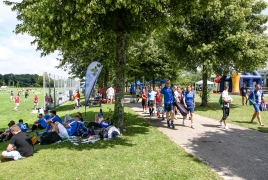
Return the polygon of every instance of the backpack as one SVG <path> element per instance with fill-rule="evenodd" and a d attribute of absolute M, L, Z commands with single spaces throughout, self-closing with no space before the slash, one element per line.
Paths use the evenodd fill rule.
<path fill-rule="evenodd" d="M 56 142 L 60 140 L 62 140 L 60 136 L 59 136 L 57 132 L 53 131 L 55 132 L 47 132 L 43 133 L 40 139 L 40 145 L 42 145 L 51 144 Z"/>
<path fill-rule="evenodd" d="M 220 95 L 220 97 L 218 101 L 218 104 L 221 105 L 222 105 L 222 95 Z"/>
<path fill-rule="evenodd" d="M 36 136 L 32 136 L 34 137 L 31 137 L 32 145 L 34 145 L 38 143 L 38 138 Z"/>

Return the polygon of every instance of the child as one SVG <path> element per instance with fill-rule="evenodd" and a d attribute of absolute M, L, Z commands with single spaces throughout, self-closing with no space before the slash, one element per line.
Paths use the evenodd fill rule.
<path fill-rule="evenodd" d="M 17 111 L 18 109 L 18 108 L 20 101 L 20 97 L 18 96 L 16 96 L 14 100 L 15 106 L 13 110 L 13 111 Z"/>

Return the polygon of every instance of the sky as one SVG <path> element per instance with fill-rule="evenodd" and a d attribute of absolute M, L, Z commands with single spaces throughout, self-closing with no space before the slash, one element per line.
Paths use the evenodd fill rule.
<path fill-rule="evenodd" d="M 16 25 L 20 23 L 16 18 L 16 12 L 12 12 L 10 6 L 7 6 L 0 1 L 0 74 L 7 74 L 11 73 L 16 74 L 36 74 L 41 75 L 46 72 L 64 77 L 69 77 L 68 73 L 60 69 L 54 68 L 60 63 L 56 59 L 58 56 L 58 51 L 45 57 L 40 57 L 41 52 L 36 50 L 36 46 L 32 46 L 30 43 L 34 38 L 26 34 L 20 34 L 16 35 L 13 31 Z M 268 9 L 263 11 L 263 14 L 268 14 Z M 267 2 L 268 4 L 268 0 L 264 0 Z"/>

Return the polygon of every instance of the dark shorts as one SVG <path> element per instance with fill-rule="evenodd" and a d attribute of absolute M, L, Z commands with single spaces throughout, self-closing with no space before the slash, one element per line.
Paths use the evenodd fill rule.
<path fill-rule="evenodd" d="M 142 106 L 145 106 L 146 104 L 146 100 L 142 99 Z"/>
<path fill-rule="evenodd" d="M 136 97 L 139 97 L 139 95 L 136 95 Z"/>
<path fill-rule="evenodd" d="M 222 107 L 223 115 L 222 119 L 225 120 L 226 120 L 229 115 L 229 111 L 230 111 L 229 107 Z"/>
<path fill-rule="evenodd" d="M 153 100 L 149 100 L 148 102 L 148 106 L 151 106 L 149 107 L 154 106 L 154 101 Z"/>
<path fill-rule="evenodd" d="M 187 108 L 186 108 L 188 112 L 193 113 L 194 113 L 194 105 L 192 104 L 186 104 Z"/>
<path fill-rule="evenodd" d="M 166 103 L 165 102 L 164 107 L 165 112 L 169 112 L 174 110 L 174 108 L 173 103 Z"/>

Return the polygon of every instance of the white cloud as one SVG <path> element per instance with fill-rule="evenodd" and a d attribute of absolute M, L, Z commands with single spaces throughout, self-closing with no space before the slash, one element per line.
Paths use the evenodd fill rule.
<path fill-rule="evenodd" d="M 30 43 L 34 38 L 30 36 L 25 34 L 21 34 L 17 35 L 12 32 L 15 28 L 16 24 L 20 23 L 16 18 L 16 12 L 11 12 L 11 7 L 4 4 L 0 2 L 0 62 L 1 64 L 0 69 L 0 73 L 3 74 L 13 73 L 14 74 L 25 74 L 25 73 L 42 75 L 44 71 L 47 72 L 65 77 L 69 77 L 68 73 L 60 69 L 54 68 L 60 63 L 56 59 L 58 56 L 58 52 L 41 58 L 40 56 L 41 52 L 36 50 L 36 45 L 32 46 Z"/>

